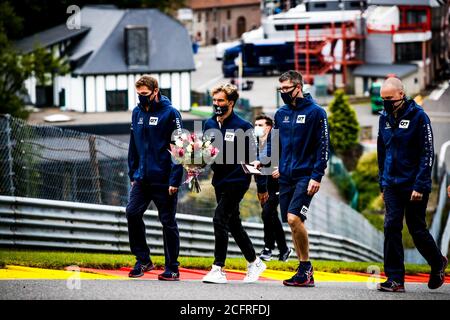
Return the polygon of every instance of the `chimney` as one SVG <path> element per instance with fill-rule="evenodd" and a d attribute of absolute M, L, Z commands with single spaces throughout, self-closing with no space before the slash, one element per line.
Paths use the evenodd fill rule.
<path fill-rule="evenodd" d="M 131 67 L 136 66 L 141 66 L 148 65 L 149 54 L 148 37 L 148 28 L 145 26 L 126 26 L 124 31 L 125 45 L 125 56 L 127 65 Z"/>

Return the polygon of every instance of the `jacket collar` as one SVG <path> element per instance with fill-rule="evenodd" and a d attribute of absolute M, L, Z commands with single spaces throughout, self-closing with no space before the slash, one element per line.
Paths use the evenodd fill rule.
<path fill-rule="evenodd" d="M 235 117 L 236 119 L 236 114 L 234 112 L 234 107 L 231 113 L 224 121 L 222 125 L 222 127 L 225 126 L 231 122 Z M 213 116 L 215 117 L 213 117 L 218 126 L 220 127 L 219 122 L 217 118 L 219 116 L 215 115 Z"/>
<path fill-rule="evenodd" d="M 289 108 L 293 110 L 299 110 L 305 108 L 310 105 L 314 103 L 314 101 L 310 93 L 305 93 L 303 97 L 304 98 L 296 98 L 295 102 L 295 106 L 289 105 Z"/>

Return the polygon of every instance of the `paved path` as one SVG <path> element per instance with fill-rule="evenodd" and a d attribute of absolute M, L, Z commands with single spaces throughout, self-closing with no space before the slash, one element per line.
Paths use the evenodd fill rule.
<path fill-rule="evenodd" d="M 426 287 L 427 276 L 407 277 L 406 294 L 389 294 L 381 293 L 375 290 L 376 282 L 382 281 L 385 277 L 369 278 L 367 274 L 347 273 L 338 274 L 322 272 L 315 272 L 316 288 L 292 288 L 283 286 L 281 281 L 291 276 L 292 272 L 266 270 L 258 282 L 250 284 L 243 283 L 244 271 L 228 270 L 227 275 L 229 283 L 225 285 L 214 285 L 201 283 L 201 279 L 207 271 L 197 270 L 181 269 L 181 282 L 164 282 L 156 280 L 157 274 L 161 272 L 156 270 L 147 273 L 144 277 L 137 279 L 130 279 L 126 277 L 129 269 L 111 270 L 79 269 L 75 271 L 54 270 L 9 266 L 6 269 L 0 269 L 0 299 L 23 299 L 28 300 L 47 299 L 143 299 L 162 300 L 166 299 L 177 300 L 183 299 L 190 300 L 301 300 L 315 299 L 326 300 L 342 299 L 346 300 L 371 299 L 439 299 L 450 300 L 450 277 L 444 286 L 438 290 L 432 291 Z"/>

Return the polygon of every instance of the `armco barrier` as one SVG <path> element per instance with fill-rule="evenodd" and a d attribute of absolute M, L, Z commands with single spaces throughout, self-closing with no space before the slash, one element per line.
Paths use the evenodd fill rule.
<path fill-rule="evenodd" d="M 14 248 L 45 248 L 98 251 L 105 252 L 129 252 L 127 223 L 125 215 L 125 208 L 119 207 L 49 200 L 4 196 L 0 196 L 0 246 Z M 309 232 L 310 242 L 310 255 L 312 259 L 351 261 L 382 261 L 382 255 L 378 247 L 373 248 L 359 241 L 326 232 L 313 230 Z M 213 256 L 214 246 L 214 232 L 211 218 L 182 214 L 177 214 L 181 243 L 180 254 L 187 256 Z M 157 216 L 157 212 L 148 210 L 145 215 L 148 243 L 152 254 L 163 254 L 163 248 L 162 229 Z M 263 249 L 263 224 L 244 222 L 243 224 L 249 235 L 257 251 Z M 231 236 L 227 256 L 238 257 L 243 256 Z M 291 247 L 289 227 L 285 226 L 286 237 Z M 335 212 L 339 214 L 337 207 Z"/>

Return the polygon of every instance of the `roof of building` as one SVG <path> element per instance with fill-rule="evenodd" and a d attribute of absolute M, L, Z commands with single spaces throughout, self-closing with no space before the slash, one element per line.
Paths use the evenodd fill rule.
<path fill-rule="evenodd" d="M 53 45 L 61 42 L 87 33 L 91 28 L 82 25 L 80 29 L 75 29 L 69 30 L 65 24 L 54 27 L 19 40 L 15 44 L 16 46 L 21 52 L 28 53 L 33 51 L 37 45 L 44 47 L 49 47 Z"/>
<path fill-rule="evenodd" d="M 418 70 L 418 66 L 414 64 L 364 64 L 355 68 L 353 72 L 353 76 L 377 77 L 385 77 L 389 74 L 395 74 L 398 78 L 403 78 L 417 71 Z"/>
<path fill-rule="evenodd" d="M 209 0 L 189 0 L 186 5 L 194 10 L 203 9 L 205 9 L 223 7 L 233 7 L 249 5 L 259 5 L 261 4 L 261 0 L 217 0 L 213 1 Z"/>
<path fill-rule="evenodd" d="M 73 45 L 68 53 L 69 60 L 77 63 L 72 73 L 82 75 L 106 74 L 147 73 L 191 71 L 195 69 L 190 37 L 184 26 L 177 21 L 155 9 L 127 9 L 123 10 L 108 6 L 84 6 L 79 14 L 83 33 L 82 38 Z M 148 49 L 149 57 L 147 65 L 139 66 L 129 66 L 126 61 L 125 53 L 124 32 L 126 26 L 147 26 Z M 33 42 L 29 39 L 23 39 L 16 43 L 17 47 L 24 51 L 32 51 L 34 44 L 38 43 L 46 48 L 50 44 L 54 44 L 74 36 L 74 30 L 68 30 L 65 24 L 33 35 Z"/>
<path fill-rule="evenodd" d="M 396 5 L 417 6 L 421 6 L 438 7 L 444 5 L 447 0 L 369 0 L 369 5 Z"/>

